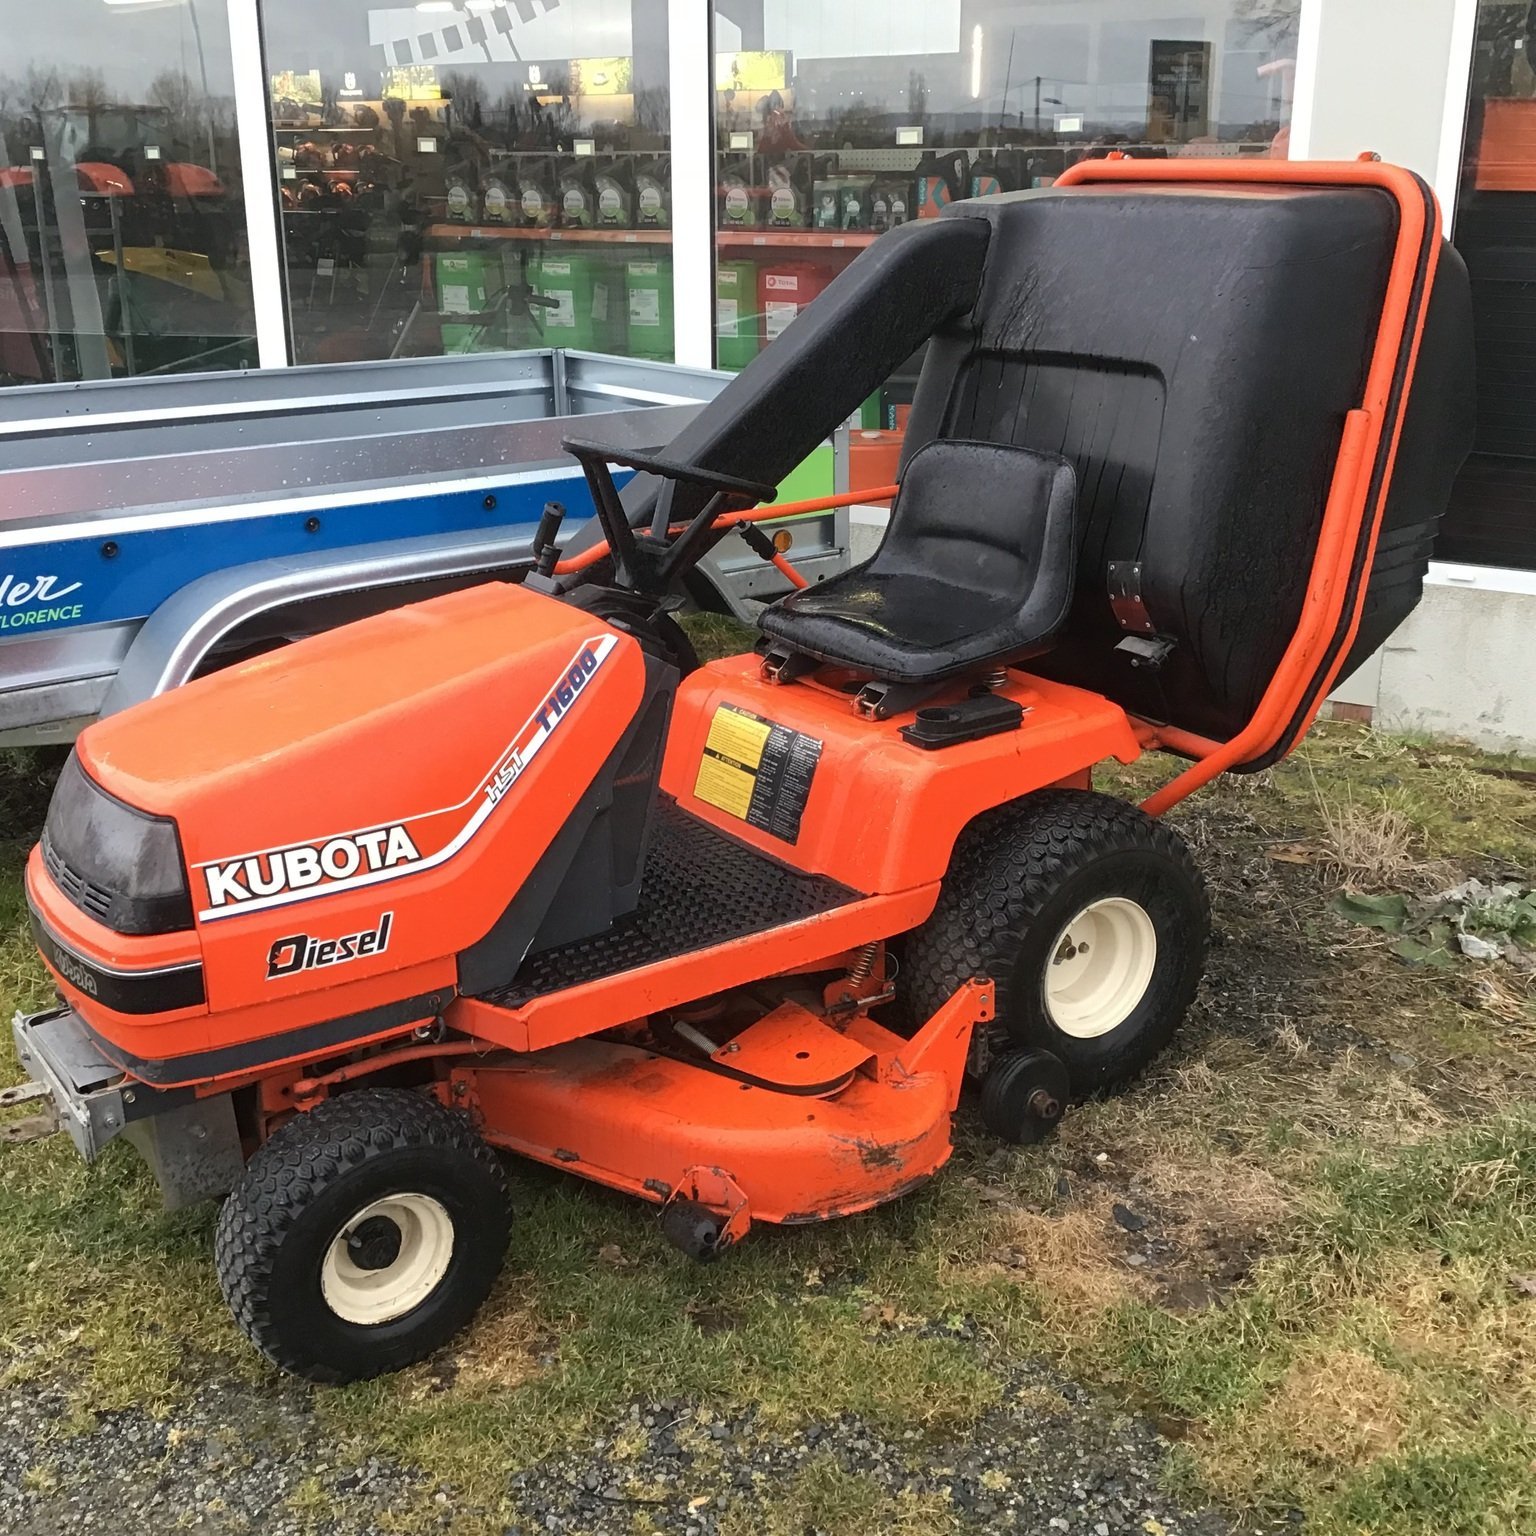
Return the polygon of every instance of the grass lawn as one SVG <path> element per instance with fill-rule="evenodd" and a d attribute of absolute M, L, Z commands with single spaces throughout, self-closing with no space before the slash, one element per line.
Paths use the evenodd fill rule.
<path fill-rule="evenodd" d="M 1418 903 L 1471 877 L 1529 885 L 1536 865 L 1536 775 L 1529 764 L 1327 726 L 1276 771 L 1224 782 L 1173 816 L 1211 878 L 1218 938 L 1201 998 L 1175 1049 L 1127 1095 L 1074 1109 L 1049 1145 L 1000 1153 L 965 1116 L 955 1163 L 926 1189 L 892 1207 L 817 1230 L 760 1230 L 727 1261 L 701 1268 L 667 1247 L 649 1210 L 552 1172 L 514 1168 L 520 1218 L 504 1280 L 475 1328 L 442 1357 L 387 1381 L 310 1394 L 326 1433 L 453 1488 L 454 1529 L 501 1531 L 511 1518 L 507 1474 L 605 1435 L 611 1463 L 624 1465 L 625 1408 L 639 1398 L 689 1402 L 707 1466 L 711 1417 L 755 1406 L 754 1433 L 768 1438 L 845 1411 L 900 1435 L 961 1437 L 1015 1387 L 1019 1364 L 1037 1359 L 1152 1419 L 1176 1446 L 1165 1473 L 1186 1502 L 1216 1501 L 1243 1523 L 1292 1509 L 1324 1536 L 1511 1536 L 1536 1530 L 1536 1013 L 1531 976 L 1510 958 L 1471 960 L 1444 948 L 1445 917 Z M 0 1386 L 63 1390 L 58 1456 L 100 1415 L 134 1403 L 159 1412 L 196 1394 L 209 1372 L 282 1389 L 227 1320 L 211 1267 L 212 1209 L 164 1215 L 148 1175 L 125 1146 L 88 1171 L 61 1137 L 0 1152 Z M 971 1528 L 943 1499 L 881 1501 L 836 1464 L 814 1463 L 729 1530 L 942 1531 Z M 46 802 L 48 764 L 18 757 L 0 782 L 0 985 L 7 1013 L 47 995 L 26 934 L 18 874 Z M 1153 761 L 1101 776 L 1104 790 L 1143 793 L 1169 766 Z M 635 1530 L 647 1528 L 644 1428 L 633 1429 Z M 322 1486 L 306 1484 L 288 1502 L 295 1522 L 327 1503 Z M 1411 901 L 1358 906 L 1355 920 L 1333 909 L 1341 890 Z M 390 1517 L 397 1530 L 444 1519 L 429 1505 Z M 6 1035 L 0 1082 L 16 1076 Z"/>

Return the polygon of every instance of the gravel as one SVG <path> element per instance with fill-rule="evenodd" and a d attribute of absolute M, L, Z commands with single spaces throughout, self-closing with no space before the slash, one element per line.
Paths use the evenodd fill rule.
<path fill-rule="evenodd" d="M 915 1430 L 891 1436 L 850 1415 L 812 1424 L 786 1437 L 760 1433 L 752 1413 L 717 1419 L 681 1401 L 633 1404 L 625 1420 L 583 1452 L 552 1459 L 510 1479 L 517 1516 L 507 1536 L 554 1532 L 599 1536 L 631 1532 L 638 1505 L 658 1528 L 684 1536 L 715 1536 L 726 1520 L 734 1531 L 760 1529 L 754 1513 L 776 1498 L 812 1460 L 831 1459 L 845 1472 L 865 1477 L 886 1494 L 946 1495 L 963 1530 L 995 1536 L 1039 1536 L 1058 1531 L 1080 1536 L 1226 1536 L 1232 1527 L 1219 1511 L 1187 1509 L 1159 1489 L 1170 1443 L 1146 1420 L 1117 1413 L 1093 1394 L 1036 1364 L 1013 1373 L 1002 1406 L 985 1416 L 964 1439 L 928 1439 Z M 1283 1518 L 1275 1527 L 1296 1530 Z"/>
<path fill-rule="evenodd" d="M 70 1422 L 67 1396 L 57 1388 L 16 1388 L 0 1393 L 0 1530 L 11 1536 L 59 1536 L 72 1531 L 156 1534 L 174 1530 L 270 1536 L 355 1536 L 378 1531 L 378 1512 L 398 1505 L 420 1486 L 420 1479 L 377 1458 L 354 1459 L 318 1431 L 306 1390 L 296 1386 L 269 1391 L 245 1382 L 207 1380 L 189 1400 L 159 1416 L 141 1409 L 103 1414 L 85 1430 Z M 318 1515 L 309 1508 L 307 1482 L 314 1478 L 330 1497 Z"/>
<path fill-rule="evenodd" d="M 882 1433 L 854 1416 L 842 1416 L 787 1434 L 768 1434 L 750 1412 L 726 1417 L 681 1400 L 635 1402 L 590 1443 L 508 1477 L 509 1536 L 629 1536 L 642 1513 L 654 1529 L 684 1536 L 716 1536 L 724 1519 L 734 1531 L 759 1529 L 758 1511 L 782 1498 L 803 1467 L 827 1461 L 891 1494 L 946 1495 L 963 1530 L 995 1536 L 1226 1536 L 1230 1524 L 1216 1511 L 1185 1508 L 1160 1488 L 1170 1444 L 1148 1420 L 1118 1413 L 1090 1392 L 1040 1365 L 1015 1370 L 1002 1403 L 963 1438 L 931 1440 L 917 1432 Z M 139 1409 L 105 1414 L 83 1431 L 69 1423 L 66 1396 L 56 1389 L 20 1388 L 0 1393 L 0 1528 L 13 1536 L 58 1536 L 71 1531 L 189 1531 L 272 1536 L 357 1536 L 378 1531 L 384 1512 L 411 1510 L 412 1528 L 451 1528 L 464 1513 L 453 1493 L 379 1457 L 359 1458 L 324 1433 L 308 1388 L 210 1379 L 190 1399 L 158 1415 Z M 1297 1530 L 1283 1515 L 1273 1529 Z"/>

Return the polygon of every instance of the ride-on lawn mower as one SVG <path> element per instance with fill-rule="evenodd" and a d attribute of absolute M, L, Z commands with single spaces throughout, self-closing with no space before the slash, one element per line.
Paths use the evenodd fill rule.
<path fill-rule="evenodd" d="M 221 1283 L 240 1326 L 279 1365 L 322 1381 L 361 1378 L 417 1360 L 466 1324 L 493 1284 L 510 1231 L 500 1147 L 656 1202 L 668 1236 L 701 1258 L 729 1248 L 756 1222 L 812 1223 L 889 1201 L 940 1169 L 967 1072 L 993 1132 L 1026 1141 L 1050 1128 L 1067 1102 L 1121 1085 L 1163 1048 L 1198 989 L 1209 923 L 1200 873 L 1160 814 L 1220 772 L 1262 769 L 1296 744 L 1333 681 L 1377 646 L 1417 602 L 1431 542 L 1473 426 L 1469 288 L 1424 183 L 1384 164 L 1105 160 L 1081 164 L 1050 190 L 969 201 L 887 234 L 658 455 L 574 442 L 597 514 L 561 549 L 559 508 L 548 509 L 525 582 L 488 584 L 360 622 L 237 666 L 89 727 L 64 772 L 26 879 L 36 935 L 63 1004 L 15 1023 L 19 1050 L 88 1157 L 123 1132 L 147 1155 L 172 1203 L 227 1192 L 215 1245 Z M 700 555 L 752 519 L 774 484 L 924 340 L 928 345 L 888 533 L 872 560 L 765 609 L 757 652 L 696 667 L 673 616 Z M 1191 761 L 1140 809 L 1090 789 L 1093 766 L 1156 748 Z M 609 465 L 638 471 L 619 494 Z"/>

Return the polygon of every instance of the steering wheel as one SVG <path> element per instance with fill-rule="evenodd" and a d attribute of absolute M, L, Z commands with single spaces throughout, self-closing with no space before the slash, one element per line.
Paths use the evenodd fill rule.
<path fill-rule="evenodd" d="M 561 446 L 580 462 L 614 562 L 614 586 L 661 597 L 675 588 L 679 578 L 707 552 L 721 534 L 714 526 L 722 514 L 776 499 L 775 486 L 672 460 L 651 453 L 568 437 Z M 609 469 L 612 463 L 659 476 L 670 483 L 693 485 L 712 493 L 684 529 L 672 537 L 672 493 L 666 488 L 659 497 L 649 528 L 638 533 L 631 526 Z"/>

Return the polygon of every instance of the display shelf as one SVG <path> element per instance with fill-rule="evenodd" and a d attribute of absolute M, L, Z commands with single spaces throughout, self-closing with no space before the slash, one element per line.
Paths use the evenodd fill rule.
<path fill-rule="evenodd" d="M 720 248 L 737 249 L 763 248 L 840 249 L 860 250 L 872 244 L 881 236 L 876 232 L 799 229 L 722 229 L 716 232 L 716 243 Z"/>
<path fill-rule="evenodd" d="M 425 233 L 428 237 L 445 238 L 503 239 L 553 243 L 562 242 L 651 245 L 671 243 L 672 235 L 670 228 L 642 229 L 600 228 L 582 229 L 521 228 L 495 225 L 488 226 L 451 223 L 437 223 L 427 226 Z"/>

